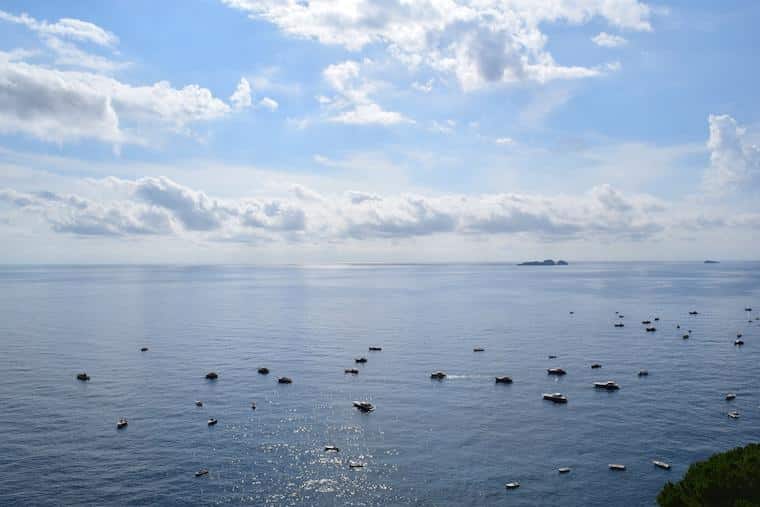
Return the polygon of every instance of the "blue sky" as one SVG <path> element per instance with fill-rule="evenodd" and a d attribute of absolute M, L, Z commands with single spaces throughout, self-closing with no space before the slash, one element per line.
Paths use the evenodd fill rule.
<path fill-rule="evenodd" d="M 189 2 L 3 2 L 0 6 L 0 203 L 0 262 L 212 262 L 497 261 L 551 256 L 575 259 L 646 259 L 757 258 L 760 211 L 756 202 L 760 169 L 756 56 L 760 7 L 756 2 L 660 2 L 583 0 L 544 2 L 525 0 L 368 0 L 306 1 L 200 0 Z"/>

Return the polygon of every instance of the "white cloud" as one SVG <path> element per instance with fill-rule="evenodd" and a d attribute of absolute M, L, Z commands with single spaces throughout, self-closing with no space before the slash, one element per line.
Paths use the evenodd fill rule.
<path fill-rule="evenodd" d="M 707 146 L 710 152 L 710 166 L 705 176 L 705 183 L 710 190 L 724 191 L 735 187 L 741 184 L 749 184 L 754 185 L 760 181 L 760 147 L 751 143 L 747 138 L 746 129 L 738 125 L 734 118 L 728 115 L 710 115 L 708 119 L 710 132 Z"/>
<path fill-rule="evenodd" d="M 510 145 L 514 144 L 514 140 L 512 138 L 508 137 L 498 137 L 500 138 L 496 138 L 494 142 L 497 144 L 502 145 Z"/>
<path fill-rule="evenodd" d="M 0 20 L 25 26 L 31 30 L 43 36 L 53 36 L 67 38 L 83 42 L 87 42 L 106 47 L 113 46 L 118 43 L 118 38 L 112 33 L 92 23 L 76 19 L 67 18 L 63 18 L 54 23 L 50 23 L 44 20 L 40 21 L 35 19 L 24 13 L 20 15 L 15 15 L 0 10 Z"/>
<path fill-rule="evenodd" d="M 241 78 L 234 92 L 230 97 L 230 101 L 237 110 L 244 109 L 251 106 L 252 102 L 250 82 L 244 77 Z"/>
<path fill-rule="evenodd" d="M 424 83 L 417 82 L 413 82 L 411 86 L 412 88 L 423 93 L 430 93 L 433 88 L 433 84 L 434 80 L 431 79 Z"/>
<path fill-rule="evenodd" d="M 279 106 L 278 102 L 273 99 L 269 97 L 264 97 L 258 102 L 259 106 L 269 110 L 270 111 L 275 111 L 277 110 Z"/>
<path fill-rule="evenodd" d="M 374 193 L 355 191 L 325 196 L 301 185 L 291 186 L 290 197 L 269 197 L 217 199 L 163 177 L 147 177 L 135 180 L 111 179 L 93 181 L 98 199 L 44 192 L 30 193 L 0 188 L 0 218 L 5 207 L 43 218 L 53 231 L 84 236 L 102 235 L 113 236 L 159 235 L 194 238 L 207 241 L 244 241 L 248 239 L 275 241 L 305 240 L 316 243 L 384 238 L 411 238 L 447 234 L 466 239 L 474 236 L 527 235 L 539 240 L 592 240 L 611 241 L 617 239 L 636 241 L 667 236 L 682 227 L 709 229 L 716 227 L 755 227 L 760 221 L 757 214 L 697 214 L 675 209 L 672 205 L 645 194 L 626 194 L 606 184 L 593 187 L 584 194 L 575 196 L 501 193 L 475 195 L 447 194 L 432 196 L 405 194 L 384 196 Z"/>
<path fill-rule="evenodd" d="M 322 103 L 329 111 L 328 121 L 348 124 L 367 125 L 371 124 L 390 125 L 415 122 L 398 112 L 385 110 L 372 99 L 372 95 L 382 86 L 381 82 L 371 80 L 363 75 L 363 65 L 368 65 L 367 61 L 362 64 L 356 61 L 347 61 L 331 65 L 324 69 L 323 74 L 324 79 L 337 95 Z"/>
<path fill-rule="evenodd" d="M 439 72 L 455 75 L 464 90 L 474 90 L 490 83 L 535 81 L 542 82 L 558 79 L 574 79 L 599 75 L 601 67 L 593 68 L 557 64 L 546 48 L 547 36 L 540 30 L 543 24 L 563 22 L 577 26 L 598 18 L 615 27 L 649 32 L 652 8 L 637 0 L 556 0 L 550 3 L 525 0 L 482 0 L 475 2 L 460 0 L 410 0 L 402 2 L 375 2 L 367 0 L 312 0 L 308 2 L 283 2 L 279 0 L 223 0 L 227 5 L 245 12 L 254 19 L 262 19 L 272 23 L 291 36 L 313 39 L 323 44 L 340 45 L 351 51 L 359 51 L 370 45 L 383 45 L 393 57 L 414 69 L 422 65 Z"/>
<path fill-rule="evenodd" d="M 591 39 L 597 45 L 603 47 L 609 47 L 609 48 L 622 46 L 629 42 L 623 37 L 605 32 L 601 32 Z"/>

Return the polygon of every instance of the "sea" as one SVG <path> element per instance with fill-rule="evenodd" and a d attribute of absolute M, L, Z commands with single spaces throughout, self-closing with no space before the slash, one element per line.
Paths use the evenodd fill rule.
<path fill-rule="evenodd" d="M 433 264 L 282 266 L 0 266 L 0 505 L 391 505 L 452 506 L 473 505 L 652 506 L 663 484 L 681 479 L 691 463 L 760 438 L 760 262 L 689 263 L 572 263 L 568 266 L 517 266 L 513 264 Z M 593 382 L 611 380 L 621 385 L 618 391 L 595 390 Z M 567 396 L 567 404 L 555 404 L 541 397 L 556 391 Z M 365 414 L 352 406 L 355 400 L 372 402 L 376 410 Z M 496 384 L 498 375 L 512 376 L 513 384 Z M 670 471 L 654 467 L 653 459 L 670 463 Z M 547 368 L 563 368 L 565 376 L 547 375 Z M 448 374 L 442 381 L 429 377 L 437 369 Z M 652 320 L 655 332 L 646 332 L 642 320 Z M 129 420 L 126 429 L 116 429 L 120 416 Z M 624 464 L 626 471 L 609 470 L 610 463 Z M 82 371 L 91 376 L 88 382 L 74 378 Z M 204 378 L 211 370 L 219 374 L 215 381 Z M 279 384 L 280 376 L 291 377 L 292 384 Z M 740 332 L 745 345 L 734 345 Z"/>

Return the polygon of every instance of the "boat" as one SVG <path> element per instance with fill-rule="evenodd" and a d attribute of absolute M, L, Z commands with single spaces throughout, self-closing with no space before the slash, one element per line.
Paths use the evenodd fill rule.
<path fill-rule="evenodd" d="M 597 369 L 602 367 L 602 365 L 598 363 L 593 363 L 591 366 L 592 369 Z"/>
<path fill-rule="evenodd" d="M 122 429 L 126 427 L 127 427 L 128 423 L 127 419 L 122 417 L 117 422 L 117 429 Z"/>
<path fill-rule="evenodd" d="M 616 390 L 620 389 L 620 386 L 616 383 L 613 381 L 609 380 L 605 382 L 595 382 L 594 385 L 595 388 L 609 390 Z"/>
<path fill-rule="evenodd" d="M 283 376 L 278 378 L 278 383 L 283 384 L 290 384 L 292 383 L 292 379 L 288 377 Z"/>
<path fill-rule="evenodd" d="M 201 407 L 203 406 L 203 402 L 201 400 L 197 400 L 196 399 L 195 404 L 197 407 Z"/>
<path fill-rule="evenodd" d="M 690 337 L 690 335 L 688 334 L 684 334 L 682 337 L 682 339 L 689 339 Z"/>
<path fill-rule="evenodd" d="M 734 343 L 735 346 L 740 346 L 744 345 L 744 341 L 740 339 L 736 339 Z"/>
<path fill-rule="evenodd" d="M 218 378 L 218 374 L 217 373 L 212 371 L 206 374 L 205 378 L 211 380 L 215 380 Z"/>
<path fill-rule="evenodd" d="M 355 358 L 355 362 L 360 364 L 367 363 L 367 358 L 363 357 L 358 357 L 360 358 Z"/>
<path fill-rule="evenodd" d="M 270 372 L 268 368 L 264 367 L 261 367 L 257 370 L 259 374 L 266 375 Z"/>
<path fill-rule="evenodd" d="M 744 310 L 746 311 L 744 312 L 751 312 L 754 310 L 750 307 L 746 307 Z"/>
<path fill-rule="evenodd" d="M 645 320 L 641 322 L 644 326 L 645 325 L 651 324 L 651 321 L 649 320 Z"/>
<path fill-rule="evenodd" d="M 742 333 L 737 333 L 736 337 L 739 338 L 741 338 L 743 336 Z"/>
<path fill-rule="evenodd" d="M 339 452 L 339 448 L 335 446 L 331 445 L 329 445 L 324 447 L 324 451 L 327 452 Z"/>
<path fill-rule="evenodd" d="M 485 349 L 481 347 L 475 347 L 474 349 L 473 347 L 473 352 L 484 352 Z"/>
<path fill-rule="evenodd" d="M 614 326 L 615 327 L 621 328 L 625 326 L 624 325 L 621 321 L 621 323 L 615 323 Z"/>
<path fill-rule="evenodd" d="M 365 466 L 364 464 L 360 462 L 350 461 L 349 464 L 349 468 L 362 468 Z"/>
<path fill-rule="evenodd" d="M 689 315 L 698 315 L 698 312 L 696 311 L 689 311 L 689 313 L 688 311 Z"/>
<path fill-rule="evenodd" d="M 543 399 L 546 400 L 551 401 L 555 403 L 567 403 L 567 399 L 566 396 L 565 396 L 560 393 L 544 393 L 543 395 Z"/>
<path fill-rule="evenodd" d="M 207 423 L 209 427 L 217 424 L 218 422 L 218 420 L 214 418 L 210 418 Z"/>
<path fill-rule="evenodd" d="M 369 349 L 369 351 L 382 351 L 382 347 L 376 346 L 370 346 Z"/>
<path fill-rule="evenodd" d="M 204 468 L 196 472 L 195 473 L 195 477 L 198 477 L 208 475 L 209 471 L 207 471 L 209 470 Z"/>
<path fill-rule="evenodd" d="M 680 324 L 677 324 L 676 327 L 678 329 L 680 329 Z"/>
<path fill-rule="evenodd" d="M 648 376 L 648 370 L 644 369 L 642 369 L 638 372 L 638 376 Z"/>
<path fill-rule="evenodd" d="M 550 375 L 556 375 L 561 376 L 566 374 L 565 370 L 561 368 L 548 368 L 547 370 L 547 374 Z"/>
<path fill-rule="evenodd" d="M 82 381 L 89 381 L 91 377 L 84 372 L 81 373 L 79 373 L 76 375 L 76 379 Z"/>
<path fill-rule="evenodd" d="M 652 463 L 656 466 L 662 469 L 669 470 L 670 470 L 671 466 L 671 465 L 665 462 L 657 460 L 653 460 Z"/>
<path fill-rule="evenodd" d="M 508 489 L 516 489 L 520 487 L 520 483 L 516 481 L 512 482 L 510 482 L 505 484 L 505 488 Z"/>
<path fill-rule="evenodd" d="M 735 399 L 736 398 L 736 394 L 732 393 L 727 393 L 725 396 L 725 400 L 727 401 L 731 401 Z"/>
<path fill-rule="evenodd" d="M 559 468 L 558 471 L 561 474 L 565 474 L 570 472 L 571 470 L 571 468 L 567 467 L 561 467 L 563 468 Z"/>
<path fill-rule="evenodd" d="M 737 419 L 741 416 L 740 415 L 738 411 L 731 411 L 728 413 L 728 417 L 733 419 Z"/>
<path fill-rule="evenodd" d="M 374 411 L 375 408 L 370 402 L 366 401 L 354 401 L 353 404 L 354 407 L 365 413 Z"/>
<path fill-rule="evenodd" d="M 495 377 L 495 383 L 504 383 L 511 384 L 513 381 L 511 377 L 507 376 L 499 376 Z"/>
<path fill-rule="evenodd" d="M 141 350 L 141 352 L 147 352 L 149 350 L 148 347 L 143 347 L 139 350 Z"/>
<path fill-rule="evenodd" d="M 555 359 L 558 357 L 555 355 L 548 355 L 548 359 Z"/>
<path fill-rule="evenodd" d="M 608 467 L 611 470 L 620 471 L 624 471 L 626 470 L 626 466 L 622 464 L 609 464 Z"/>
<path fill-rule="evenodd" d="M 661 319 L 659 317 L 655 317 L 654 320 L 654 321 L 658 321 Z"/>
<path fill-rule="evenodd" d="M 570 311 L 569 313 L 570 315 L 574 315 L 574 311 Z"/>
<path fill-rule="evenodd" d="M 355 368 L 348 368 L 344 370 L 345 375 L 346 374 L 353 374 L 355 375 L 359 373 L 359 370 Z"/>
<path fill-rule="evenodd" d="M 445 378 L 447 376 L 445 372 L 439 371 L 435 371 L 437 372 L 432 373 L 430 377 L 432 379 L 441 380 Z"/>
<path fill-rule="evenodd" d="M 256 404 L 255 402 L 251 402 L 251 409 L 254 410 L 256 409 Z"/>
<path fill-rule="evenodd" d="M 655 332 L 656 330 L 656 328 L 654 327 L 647 327 L 646 330 L 648 332 Z"/>
<path fill-rule="evenodd" d="M 621 319 L 625 318 L 626 317 L 622 314 L 620 314 L 617 316 Z"/>

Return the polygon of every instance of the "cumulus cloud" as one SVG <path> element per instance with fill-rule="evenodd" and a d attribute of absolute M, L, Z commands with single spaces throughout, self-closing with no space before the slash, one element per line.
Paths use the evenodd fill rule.
<path fill-rule="evenodd" d="M 546 48 L 547 37 L 541 30 L 541 25 L 560 22 L 579 25 L 598 19 L 614 27 L 640 31 L 651 31 L 652 8 L 637 0 L 559 0 L 548 3 L 519 0 L 484 0 L 476 2 L 461 0 L 417 0 L 382 2 L 367 0 L 311 0 L 307 2 L 283 2 L 279 0 L 223 0 L 227 5 L 247 13 L 251 18 L 268 21 L 288 35 L 315 40 L 323 44 L 342 46 L 351 51 L 359 51 L 371 45 L 383 45 L 391 56 L 413 69 L 423 65 L 438 72 L 455 75 L 464 90 L 474 90 L 490 83 L 535 81 L 542 82 L 558 79 L 577 79 L 601 74 L 603 67 L 566 66 L 557 63 Z"/>
<path fill-rule="evenodd" d="M 601 32 L 591 39 L 597 45 L 603 47 L 607 47 L 611 48 L 625 45 L 628 41 L 621 36 L 616 35 L 605 32 Z"/>
<path fill-rule="evenodd" d="M 259 106 L 269 110 L 273 112 L 278 109 L 279 105 L 277 101 L 269 97 L 264 97 L 258 102 Z"/>
<path fill-rule="evenodd" d="M 706 228 L 716 226 L 756 227 L 760 221 L 757 216 L 714 215 L 709 217 L 674 212 L 671 205 L 648 195 L 626 194 L 609 185 L 597 185 L 584 194 L 574 196 L 503 193 L 475 195 L 447 194 L 432 196 L 406 194 L 385 196 L 373 193 L 355 191 L 334 195 L 322 195 L 304 186 L 294 185 L 289 197 L 256 197 L 232 199 L 218 199 L 164 177 L 148 177 L 135 180 L 110 179 L 94 181 L 95 189 L 101 186 L 110 192 L 96 192 L 98 196 L 113 195 L 115 189 L 117 197 L 92 199 L 46 192 L 29 193 L 0 188 L 0 217 L 13 218 L 4 213 L 8 208 L 43 218 L 54 232 L 86 236 L 137 236 L 144 235 L 187 236 L 209 241 L 279 241 L 306 240 L 316 243 L 366 240 L 388 238 L 400 239 L 446 234 L 464 237 L 502 235 L 528 235 L 541 240 L 643 240 L 667 234 L 674 227 Z"/>
<path fill-rule="evenodd" d="M 41 35 L 61 37 L 87 42 L 102 46 L 112 46 L 118 43 L 118 38 L 112 33 L 92 23 L 76 19 L 68 18 L 63 18 L 54 23 L 50 23 L 44 20 L 40 21 L 24 13 L 16 15 L 0 10 L 0 20 L 25 26 L 29 29 Z"/>
<path fill-rule="evenodd" d="M 760 148 L 748 140 L 745 128 L 739 126 L 735 119 L 728 115 L 710 115 L 708 119 L 709 125 L 709 138 L 707 145 L 710 152 L 710 165 L 705 175 L 705 182 L 708 187 L 720 191 L 727 190 L 741 184 L 755 184 L 760 182 Z"/>
<path fill-rule="evenodd" d="M 230 101 L 236 109 L 240 110 L 251 106 L 252 102 L 251 93 L 251 89 L 249 81 L 242 76 L 234 92 L 230 97 Z"/>
<path fill-rule="evenodd" d="M 372 100 L 372 96 L 383 84 L 363 76 L 363 65 L 368 65 L 366 61 L 362 64 L 356 61 L 346 61 L 341 63 L 331 65 L 324 69 L 323 76 L 328 85 L 336 92 L 336 96 L 329 98 L 321 103 L 329 112 L 328 120 L 333 122 L 362 125 L 372 124 L 389 125 L 414 122 L 399 112 L 385 110 Z"/>

